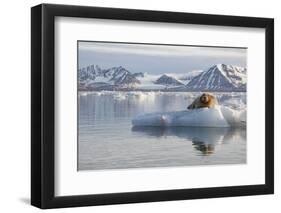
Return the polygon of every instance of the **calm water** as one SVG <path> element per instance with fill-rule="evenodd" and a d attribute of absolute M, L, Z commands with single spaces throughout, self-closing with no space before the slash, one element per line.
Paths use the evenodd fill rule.
<path fill-rule="evenodd" d="M 78 170 L 111 169 L 139 168 L 152 167 L 184 166 L 201 165 L 228 164 L 239 164 L 246 163 L 246 129 L 241 128 L 237 129 L 229 128 L 206 128 L 184 127 L 162 128 L 151 127 L 141 128 L 133 128 L 131 122 L 132 118 L 139 114 L 149 112 L 158 112 L 182 110 L 198 96 L 198 93 L 185 93 L 181 92 L 175 93 L 131 92 L 79 92 L 79 128 L 78 151 Z M 227 105 L 237 109 L 246 107 L 246 93 L 217 93 L 220 104 Z"/>

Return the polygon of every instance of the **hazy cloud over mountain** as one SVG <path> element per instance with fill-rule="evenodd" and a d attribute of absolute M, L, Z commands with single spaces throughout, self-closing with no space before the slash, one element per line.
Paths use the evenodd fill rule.
<path fill-rule="evenodd" d="M 104 68 L 108 68 L 116 66 L 123 66 L 134 72 L 146 72 L 151 74 L 174 73 L 185 73 L 194 70 L 206 69 L 213 65 L 222 63 L 235 65 L 243 67 L 247 66 L 247 48 L 227 48 L 213 47 L 191 46 L 152 45 L 117 43 L 91 42 L 78 42 L 79 64 L 79 68 L 94 64 L 98 64 Z"/>

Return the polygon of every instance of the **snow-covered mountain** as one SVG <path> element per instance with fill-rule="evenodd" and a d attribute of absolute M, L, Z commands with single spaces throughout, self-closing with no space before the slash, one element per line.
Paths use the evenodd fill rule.
<path fill-rule="evenodd" d="M 222 64 L 218 64 L 213 66 L 207 70 L 196 76 L 186 85 L 187 90 L 198 91 L 246 91 L 246 68 L 229 65 Z"/>
<path fill-rule="evenodd" d="M 92 65 L 85 68 L 83 68 L 79 69 L 79 83 L 80 89 L 96 89 L 100 88 L 102 89 L 125 88 L 130 88 L 134 87 L 138 84 L 140 84 L 140 81 L 136 78 L 144 76 L 143 75 L 143 73 L 138 73 L 132 74 L 132 73 L 121 66 L 117 67 L 113 67 L 109 69 L 102 69 L 97 65 Z"/>
<path fill-rule="evenodd" d="M 199 70 L 190 71 L 186 73 L 169 73 L 161 75 L 153 75 L 146 73 L 138 72 L 140 73 L 133 73 L 121 66 L 107 69 L 103 69 L 96 65 L 92 65 L 79 69 L 79 90 L 116 90 L 120 89 L 125 90 L 157 90 L 180 91 L 246 91 L 246 68 L 243 68 L 235 66 L 222 64 L 217 64 L 205 71 Z"/>
<path fill-rule="evenodd" d="M 180 86 L 184 84 L 175 78 L 175 77 L 167 75 L 168 74 L 165 74 L 163 75 L 155 81 L 155 84 L 159 84 L 169 86 Z"/>

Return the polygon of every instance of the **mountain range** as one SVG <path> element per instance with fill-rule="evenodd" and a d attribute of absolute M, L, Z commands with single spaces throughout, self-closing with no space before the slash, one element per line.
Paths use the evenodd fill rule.
<path fill-rule="evenodd" d="M 217 91 L 230 92 L 235 91 L 246 92 L 246 68 L 231 65 L 221 64 L 217 64 L 203 71 L 199 70 L 190 71 L 185 74 L 172 73 L 160 75 L 153 75 L 146 73 L 138 72 L 140 73 L 133 73 L 121 66 L 104 69 L 101 68 L 97 65 L 92 65 L 78 69 L 79 86 L 79 90 L 154 90 L 177 91 Z"/>

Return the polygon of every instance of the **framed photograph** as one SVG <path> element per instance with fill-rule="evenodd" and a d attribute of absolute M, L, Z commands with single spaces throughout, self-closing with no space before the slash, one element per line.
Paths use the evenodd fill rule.
<path fill-rule="evenodd" d="M 269 18 L 244 17 L 141 10 L 43 4 L 31 8 L 31 58 L 32 94 L 31 187 L 31 204 L 40 208 L 52 208 L 144 202 L 268 194 L 273 194 L 274 188 L 274 20 Z"/>

